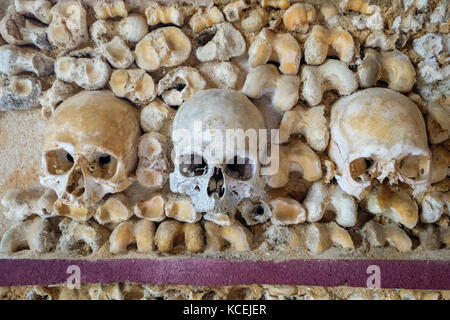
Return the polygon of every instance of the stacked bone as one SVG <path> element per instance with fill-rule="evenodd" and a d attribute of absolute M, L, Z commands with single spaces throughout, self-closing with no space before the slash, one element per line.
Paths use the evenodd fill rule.
<path fill-rule="evenodd" d="M 94 284 L 81 284 L 80 288 L 69 289 L 65 286 L 30 286 L 0 287 L 0 300 L 82 300 L 153 300 L 157 299 L 172 300 L 186 299 L 191 300 L 229 300 L 233 299 L 252 300 L 284 300 L 288 299 L 305 300 L 414 300 L 448 300 L 450 294 L 449 290 L 438 291 L 424 290 L 355 288 L 346 286 L 330 287 L 316 287 L 277 285 L 257 285 L 217 286 L 213 287 L 209 286 L 154 285 L 125 282 L 124 283 Z"/>
<path fill-rule="evenodd" d="M 445 84 L 448 80 L 448 22 L 445 4 L 429 4 L 425 1 L 394 1 L 393 9 L 400 8 L 401 15 L 393 18 L 389 9 L 371 5 L 366 0 L 341 0 L 338 5 L 318 5 L 277 0 L 253 2 L 239 0 L 205 8 L 151 2 L 134 7 L 124 0 L 87 6 L 81 1 L 15 0 L 0 22 L 1 43 L 0 52 L 0 110 L 40 107 L 51 128 L 44 144 L 41 182 L 45 188 L 9 191 L 4 196 L 5 218 L 18 222 L 2 236 L 0 249 L 8 254 L 27 249 L 38 252 L 73 251 L 83 254 L 93 254 L 106 247 L 112 254 L 124 254 L 135 246 L 138 253 L 195 253 L 228 250 L 257 252 L 284 246 L 292 248 L 303 247 L 316 255 L 329 249 L 340 254 L 354 250 L 364 254 L 376 247 L 391 246 L 402 252 L 440 249 L 449 246 L 449 104 Z M 204 203 L 208 192 L 197 186 L 210 177 L 197 166 L 193 180 L 180 173 L 185 168 L 169 155 L 179 145 L 171 131 L 181 126 L 175 119 L 179 105 L 188 119 L 195 120 L 215 108 L 220 115 L 225 105 L 205 105 L 203 112 L 190 113 L 185 103 L 201 91 L 207 104 L 209 88 L 230 89 L 241 92 L 259 107 L 225 115 L 220 121 L 254 129 L 256 120 L 265 116 L 267 124 L 278 116 L 280 133 L 279 149 L 280 165 L 277 173 L 261 178 L 258 172 L 243 183 L 234 178 L 246 170 L 230 170 L 224 173 L 236 195 L 223 213 Z M 93 108 L 89 101 L 109 101 L 105 107 Z M 100 132 L 99 139 L 87 139 L 93 131 Z M 103 115 L 112 121 L 98 126 Z M 75 121 L 82 114 L 90 116 L 82 121 Z M 199 190 L 200 196 L 188 193 L 192 189 Z M 66 141 L 68 135 L 76 139 Z"/>

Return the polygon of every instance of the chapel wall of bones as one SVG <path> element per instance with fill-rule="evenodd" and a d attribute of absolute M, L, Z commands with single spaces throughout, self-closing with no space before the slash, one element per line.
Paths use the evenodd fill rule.
<path fill-rule="evenodd" d="M 133 1 L 81 1 L 15 0 L 0 21 L 0 111 L 9 112 L 41 106 L 42 116 L 49 119 L 42 152 L 41 187 L 6 192 L 1 200 L 6 218 L 16 223 L 1 237 L 0 251 L 7 256 L 27 250 L 38 253 L 72 252 L 88 256 L 104 250 L 116 255 L 129 252 L 177 254 L 291 250 L 304 248 L 314 255 L 327 251 L 364 253 L 389 246 L 400 252 L 447 250 L 450 245 L 449 213 L 450 179 L 449 23 L 450 9 L 446 1 L 395 0 L 388 6 L 378 6 L 364 0 L 342 0 L 332 5 L 282 0 L 219 1 L 203 7 L 145 1 L 139 6 Z M 207 158 L 202 148 L 188 154 L 189 145 L 171 134 L 181 128 L 192 132 L 195 119 L 208 123 L 202 131 L 222 132 L 226 129 L 280 129 L 280 169 L 272 176 L 260 176 L 261 163 L 251 164 L 249 150 L 232 150 L 226 157 L 244 160 L 242 165 L 226 165 L 222 159 Z M 200 165 L 186 166 L 186 158 L 201 157 Z"/>

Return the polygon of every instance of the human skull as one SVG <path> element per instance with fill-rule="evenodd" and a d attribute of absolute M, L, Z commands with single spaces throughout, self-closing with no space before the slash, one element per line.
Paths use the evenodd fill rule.
<path fill-rule="evenodd" d="M 347 193 L 359 198 L 363 195 L 363 191 L 371 185 L 371 180 L 375 178 L 382 182 L 386 177 L 392 185 L 400 181 L 409 184 L 415 196 L 427 190 L 430 184 L 431 173 L 430 175 L 431 153 L 428 147 L 425 123 L 419 108 L 408 98 L 392 90 L 384 88 L 370 88 L 339 99 L 332 107 L 330 125 L 331 137 L 329 151 L 329 156 L 335 163 L 338 169 L 337 180 L 341 188 Z"/>
<path fill-rule="evenodd" d="M 105 91 L 94 91 L 79 93 L 65 101 L 58 107 L 49 121 L 45 137 L 40 182 L 45 186 L 54 189 L 62 202 L 79 206 L 90 206 L 100 201 L 105 194 L 119 192 L 125 189 L 135 181 L 134 171 L 137 163 L 137 144 L 140 133 L 138 113 L 128 102 L 119 99 Z"/>
<path fill-rule="evenodd" d="M 256 148 L 252 148 L 247 138 L 246 143 L 233 146 L 227 143 L 231 140 L 226 138 L 227 128 L 239 135 L 239 131 L 244 132 L 250 129 L 258 135 L 260 129 L 266 129 L 265 121 L 259 110 L 241 93 L 229 90 L 209 89 L 198 93 L 180 107 L 174 119 L 172 137 L 174 148 L 174 172 L 170 174 L 170 189 L 174 192 L 184 194 L 190 197 L 197 212 L 206 212 L 204 218 L 220 224 L 228 224 L 227 218 L 234 213 L 236 207 L 242 199 L 247 198 L 258 200 L 262 196 L 264 188 L 264 181 L 260 174 L 260 162 L 257 154 L 262 148 L 266 148 L 265 140 Z M 220 147 L 213 150 L 216 145 Z M 194 138 L 198 138 L 197 144 Z"/>

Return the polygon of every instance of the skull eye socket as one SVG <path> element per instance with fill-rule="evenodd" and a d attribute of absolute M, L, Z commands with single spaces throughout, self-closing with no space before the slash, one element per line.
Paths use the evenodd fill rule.
<path fill-rule="evenodd" d="M 70 153 L 63 149 L 59 149 L 55 150 L 51 150 L 46 153 L 45 156 L 46 163 L 48 172 L 52 175 L 61 175 L 67 173 L 72 167 L 74 163 L 74 158 Z"/>
<path fill-rule="evenodd" d="M 181 157 L 180 172 L 183 176 L 188 177 L 192 177 L 201 176 L 207 173 L 208 171 L 208 165 L 203 157 L 200 156 L 196 154 L 193 154 L 189 155 L 184 155 Z"/>
<path fill-rule="evenodd" d="M 117 169 L 117 159 L 112 155 L 105 153 L 101 153 L 99 152 L 94 154 L 93 158 L 88 164 L 87 169 L 90 175 L 94 177 L 104 179 L 108 179 L 112 178 L 115 174 Z"/>
<path fill-rule="evenodd" d="M 400 161 L 399 168 L 400 174 L 405 177 L 412 179 L 416 179 L 422 176 L 428 172 L 429 158 L 422 156 L 407 156 Z"/>
<path fill-rule="evenodd" d="M 350 172 L 352 177 L 355 181 L 360 183 L 367 180 L 369 176 L 368 170 L 372 167 L 373 164 L 373 160 L 365 158 L 358 158 L 351 162 L 349 166 Z"/>
<path fill-rule="evenodd" d="M 251 164 L 249 159 L 247 158 L 243 158 L 236 156 L 235 156 L 232 161 L 232 162 L 227 163 L 225 170 L 226 175 L 238 180 L 248 180 L 253 177 L 254 171 L 254 165 Z"/>

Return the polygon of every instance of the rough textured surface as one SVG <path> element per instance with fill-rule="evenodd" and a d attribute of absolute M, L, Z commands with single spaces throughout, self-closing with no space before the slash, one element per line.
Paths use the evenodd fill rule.
<path fill-rule="evenodd" d="M 163 286 L 125 282 L 118 283 L 102 284 L 98 283 L 90 284 L 82 284 L 80 288 L 71 290 L 62 285 L 50 286 L 26 286 L 0 287 L 0 299 L 9 300 L 17 299 L 36 300 L 72 300 L 76 299 L 87 300 L 169 300 L 183 299 L 204 300 L 327 300 L 365 300 L 369 299 L 378 300 L 450 300 L 450 290 L 433 291 L 429 290 L 387 289 L 354 288 L 345 286 L 329 287 L 319 287 L 272 285 L 207 286 L 193 286 L 173 285 Z"/>
<path fill-rule="evenodd" d="M 420 261 L 416 260 L 406 261 L 380 260 L 293 260 L 281 262 L 234 262 L 222 259 L 169 259 L 159 260 L 137 259 L 123 259 L 90 261 L 58 260 L 18 260 L 4 259 L 0 265 L 0 274 L 8 274 L 8 278 L 0 278 L 0 286 L 19 285 L 45 285 L 65 283 L 68 277 L 66 271 L 69 265 L 78 265 L 81 270 L 81 282 L 86 283 L 106 283 L 127 281 L 162 285 L 173 284 L 206 285 L 218 286 L 260 283 L 271 284 L 294 285 L 299 284 L 311 286 L 334 286 L 346 284 L 352 287 L 365 287 L 368 278 L 367 269 L 369 265 L 376 265 L 380 267 L 382 288 L 424 289 L 433 290 L 450 290 L 450 265 L 444 261 Z"/>
<path fill-rule="evenodd" d="M 0 195 L 10 188 L 26 188 L 37 183 L 37 173 L 40 161 L 39 156 L 42 138 L 46 123 L 39 117 L 39 110 L 34 109 L 25 111 L 14 111 L 6 113 L 0 113 L 0 171 Z M 421 259 L 442 260 L 442 262 L 421 262 L 401 261 L 395 262 L 406 265 L 398 270 L 403 276 L 398 279 L 393 276 L 389 278 L 400 286 L 404 283 L 414 284 L 421 283 L 429 288 L 433 282 L 446 283 L 448 289 L 448 267 L 449 255 L 448 250 L 441 250 L 429 252 L 417 252 L 407 255 L 402 254 L 388 248 L 380 248 L 369 252 L 359 249 L 354 253 L 344 253 L 338 249 L 333 249 L 319 257 L 325 259 L 335 259 L 339 257 L 351 259 L 363 258 L 390 259 Z M 55 263 L 51 260 L 1 260 L 0 268 L 11 264 L 21 264 L 26 275 L 34 262 L 36 267 L 32 276 L 43 281 L 49 280 L 53 273 L 66 275 L 64 267 L 66 262 L 59 260 Z M 148 276 L 153 273 L 160 280 L 169 279 L 162 276 L 162 272 L 154 272 L 149 266 L 158 267 L 164 269 L 164 263 L 173 263 L 174 274 L 186 266 L 194 265 L 200 267 L 195 259 L 186 260 L 172 259 L 155 255 L 147 255 L 156 260 L 140 260 L 133 270 L 137 279 L 141 275 Z M 223 252 L 212 256 L 230 259 L 243 259 L 256 260 L 266 259 L 283 260 L 291 258 L 311 258 L 310 254 L 299 248 L 295 252 L 263 248 L 257 252 L 237 257 L 231 251 Z M 294 270 L 298 269 L 299 262 L 289 261 L 280 265 L 271 262 L 238 262 L 239 267 L 229 269 L 247 275 L 249 274 L 243 266 L 249 267 L 249 263 L 255 270 L 256 275 L 251 278 L 261 283 L 266 273 L 278 271 L 276 276 L 280 274 L 280 267 L 287 265 Z M 124 272 L 128 272 L 130 262 L 126 260 L 115 260 L 111 261 L 99 260 L 91 265 L 105 264 L 106 270 L 112 269 L 111 275 L 119 277 Z M 339 269 L 333 266 L 337 263 L 329 260 L 323 260 L 325 273 L 318 275 L 307 273 L 312 278 L 305 278 L 317 283 L 337 274 Z M 64 259 L 71 258 L 78 259 L 78 255 L 58 252 L 44 256 L 33 255 L 29 252 L 21 252 L 16 258 L 57 258 Z M 437 264 L 444 265 L 438 272 L 447 278 L 434 280 L 432 273 L 424 273 L 426 266 Z M 221 270 L 228 271 L 225 267 L 229 263 L 225 260 L 217 260 L 217 266 L 212 263 L 207 264 L 208 270 L 213 270 L 217 267 Z M 12 224 L 3 218 L 0 206 L 0 235 Z M 102 247 L 98 254 L 90 257 L 90 259 L 101 259 L 111 257 Z M 360 269 L 351 269 L 346 267 L 343 274 L 354 278 L 353 273 Z M 304 278 L 296 277 L 303 275 L 295 273 L 292 277 L 289 273 L 289 279 L 299 281 Z M 126 257 L 144 257 L 131 251 Z M 50 269 L 42 266 L 46 263 L 53 264 L 56 269 Z M 195 277 L 196 281 L 203 281 L 214 274 L 206 273 L 207 277 L 201 279 Z M 361 269 L 360 277 L 366 277 L 365 269 Z M 10 271 L 6 273 L 2 272 L 0 274 L 16 275 L 20 275 Z M 378 5 L 387 1 L 372 1 Z M 210 5 L 213 1 L 199 1 Z M 7 6 L 7 1 L 0 4 L 0 6 Z M 327 281 L 321 285 L 333 285 Z M 89 0 L 85 3 L 93 3 L 98 1 Z M 138 0 L 131 0 L 130 3 L 136 4 Z M 83 264 L 91 264 L 84 259 Z M 176 257 L 184 257 L 187 255 L 181 254 Z M 314 260 L 309 268 L 316 264 Z M 269 269 L 268 265 L 277 265 Z M 92 281 L 102 281 L 107 279 L 99 280 L 92 279 Z M 278 281 L 276 277 L 269 280 Z M 192 275 L 185 279 L 193 279 Z M 3 292 L 0 287 L 0 297 Z M 196 255 L 195 257 L 208 255 Z M 189 3 L 193 1 L 183 1 Z M 357 262 L 364 263 L 369 261 Z"/>

